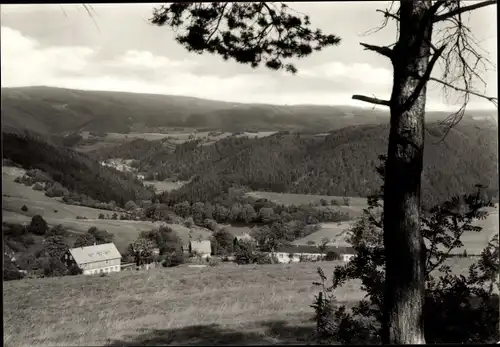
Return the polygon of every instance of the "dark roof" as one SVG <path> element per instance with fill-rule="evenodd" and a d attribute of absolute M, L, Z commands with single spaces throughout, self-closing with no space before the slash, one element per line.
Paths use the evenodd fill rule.
<path fill-rule="evenodd" d="M 322 253 L 318 247 L 313 245 L 292 245 L 288 246 L 284 246 L 278 248 L 277 252 L 290 253 L 310 253 L 315 254 Z M 355 250 L 351 247 L 347 247 L 343 246 L 335 247 L 331 246 L 327 247 L 323 254 L 325 254 L 330 251 L 333 251 L 340 254 L 353 254 Z"/>

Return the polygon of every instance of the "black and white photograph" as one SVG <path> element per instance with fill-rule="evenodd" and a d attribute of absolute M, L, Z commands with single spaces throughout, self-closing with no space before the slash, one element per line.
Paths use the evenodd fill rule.
<path fill-rule="evenodd" d="M 101 3 L 10 3 L 1 5 L 1 73 L 3 288 L 4 346 L 48 346 L 268 345 L 479 344 L 500 343 L 500 305 L 497 0 L 404 0 L 376 1 Z"/>

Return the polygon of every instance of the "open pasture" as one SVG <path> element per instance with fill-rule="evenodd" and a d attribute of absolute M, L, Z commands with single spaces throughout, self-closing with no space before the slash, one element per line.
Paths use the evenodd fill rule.
<path fill-rule="evenodd" d="M 332 273 L 335 263 L 306 263 L 294 265 L 226 266 L 199 268 L 183 267 L 151 270 L 147 272 L 124 272 L 102 277 L 77 276 L 4 282 L 4 344 L 13 347 L 21 346 L 132 345 L 193 344 L 241 344 L 304 343 L 310 340 L 315 325 L 310 320 L 313 315 L 313 309 L 309 307 L 318 291 L 311 283 L 319 278 L 315 270 L 320 264 L 328 275 Z M 339 301 L 358 301 L 363 295 L 357 283 L 350 283 L 337 294 Z"/>

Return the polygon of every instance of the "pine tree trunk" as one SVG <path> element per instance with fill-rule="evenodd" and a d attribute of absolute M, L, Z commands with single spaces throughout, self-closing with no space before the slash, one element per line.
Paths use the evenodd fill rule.
<path fill-rule="evenodd" d="M 432 23 L 426 16 L 431 5 L 431 0 L 423 1 L 400 1 L 400 37 L 394 49 L 393 65 L 394 69 L 394 80 L 390 106 L 391 112 L 389 142 L 386 168 L 384 194 L 384 241 L 386 256 L 386 277 L 384 299 L 384 320 L 382 328 L 382 341 L 387 344 L 425 344 L 423 321 L 424 289 L 424 274 L 425 256 L 420 228 L 420 192 L 424 145 L 424 121 L 426 97 L 425 85 L 411 105 L 405 105 L 407 101 L 417 88 L 420 81 L 418 77 L 423 75 L 429 63 L 430 48 L 429 44 L 432 33 Z"/>

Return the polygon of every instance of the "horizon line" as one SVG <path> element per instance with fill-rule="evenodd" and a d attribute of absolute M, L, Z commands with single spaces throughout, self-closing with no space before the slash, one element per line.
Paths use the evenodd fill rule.
<path fill-rule="evenodd" d="M 1 86 L 2 89 L 40 88 L 47 88 L 71 90 L 75 90 L 87 92 L 100 92 L 123 93 L 143 95 L 171 96 L 190 98 L 232 104 L 257 105 L 280 106 L 286 107 L 303 106 L 335 107 L 347 107 L 357 109 L 373 108 L 378 105 L 372 105 L 368 103 L 360 103 L 359 105 L 345 104 L 339 104 L 295 103 L 284 103 L 278 104 L 262 102 L 229 101 L 204 97 L 186 95 L 174 94 L 169 94 L 149 92 L 148 93 L 131 91 L 115 90 L 93 89 L 72 88 L 46 85 L 27 85 L 25 86 Z M 441 108 L 426 108 L 426 111 L 433 112 L 451 112 L 460 106 L 447 106 L 447 109 Z M 486 112 L 499 111 L 494 107 L 490 108 L 467 108 L 467 111 L 479 111 Z M 383 108 L 383 110 L 390 112 L 389 108 Z M 378 112 L 382 109 L 378 107 Z"/>

